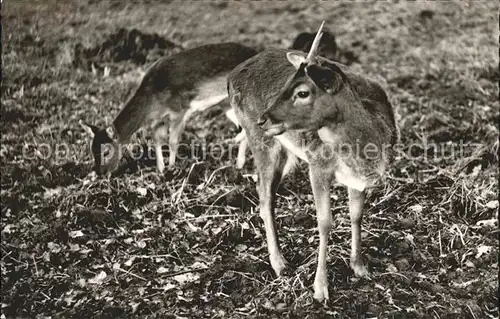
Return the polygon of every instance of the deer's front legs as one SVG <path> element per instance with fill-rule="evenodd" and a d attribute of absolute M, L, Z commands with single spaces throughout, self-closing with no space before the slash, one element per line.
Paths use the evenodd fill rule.
<path fill-rule="evenodd" d="M 314 197 L 315 204 L 317 211 L 317 218 L 319 234 L 318 264 L 314 284 L 314 298 L 319 301 L 325 300 L 329 299 L 328 289 L 327 268 L 327 262 L 328 238 L 332 222 L 332 218 L 330 208 L 330 184 L 332 179 L 331 175 L 311 165 L 309 173 Z"/>
<path fill-rule="evenodd" d="M 271 265 L 277 276 L 280 276 L 282 271 L 286 268 L 286 261 L 283 256 L 279 245 L 279 241 L 277 236 L 277 232 L 274 213 L 274 191 L 271 184 L 270 178 L 264 174 L 260 174 L 259 179 L 260 216 L 264 223 L 269 255 Z"/>
<path fill-rule="evenodd" d="M 365 265 L 364 265 L 361 253 L 361 223 L 365 198 L 365 191 L 359 191 L 350 187 L 348 190 L 349 200 L 349 208 L 351 223 L 351 231 L 352 235 L 351 244 L 351 258 L 350 265 L 354 272 L 356 276 L 361 277 L 368 275 L 368 271 Z"/>
<path fill-rule="evenodd" d="M 260 216 L 263 220 L 265 229 L 270 261 L 271 265 L 277 276 L 280 276 L 282 272 L 286 267 L 286 261 L 283 257 L 279 244 L 275 220 L 274 207 L 275 195 L 283 173 L 283 168 L 287 159 L 277 143 L 277 141 L 262 149 L 258 146 L 253 145 L 254 160 L 259 173 L 258 180 L 258 188 L 260 207 Z"/>

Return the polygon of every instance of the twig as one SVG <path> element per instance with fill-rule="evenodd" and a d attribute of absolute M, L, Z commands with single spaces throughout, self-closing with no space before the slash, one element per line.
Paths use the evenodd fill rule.
<path fill-rule="evenodd" d="M 125 273 L 139 279 L 147 282 L 148 280 L 145 278 L 135 274 L 120 267 L 116 268 L 114 268 Z"/>
<path fill-rule="evenodd" d="M 441 239 L 441 232 L 442 231 L 438 230 L 439 246 L 440 252 L 440 256 L 443 256 L 442 244 Z"/>
<path fill-rule="evenodd" d="M 12 252 L 12 251 L 7 252 L 9 253 L 3 254 L 3 255 L 1 259 L 2 260 L 9 256 Z"/>
<path fill-rule="evenodd" d="M 216 202 L 220 200 L 220 199 L 224 197 L 235 190 L 235 188 L 233 188 L 223 194 L 216 198 L 211 205 L 210 205 L 206 211 L 206 213 L 210 212 L 211 210 L 214 206 Z"/>
<path fill-rule="evenodd" d="M 213 179 L 215 174 L 219 171 L 227 168 L 231 166 L 229 165 L 225 165 L 227 166 L 223 166 L 216 169 L 212 172 L 205 184 L 204 187 L 206 187 L 211 183 Z"/>
<path fill-rule="evenodd" d="M 406 279 L 408 280 L 410 279 L 402 274 L 394 272 L 384 272 L 386 273 L 382 273 L 378 274 L 378 276 L 391 275 L 397 275 Z"/>
<path fill-rule="evenodd" d="M 169 257 L 178 258 L 170 254 L 163 254 L 161 255 L 133 255 L 129 257 L 132 258 L 140 258 L 149 259 L 156 258 Z"/>
<path fill-rule="evenodd" d="M 173 197 L 175 197 L 174 203 L 175 205 L 178 204 L 179 201 L 186 185 L 189 178 L 192 172 L 195 165 L 197 165 L 197 163 L 193 163 L 195 164 L 192 164 L 189 171 L 187 175 L 183 180 L 182 184 L 180 188 L 177 192 Z"/>
<path fill-rule="evenodd" d="M 41 291 L 38 292 L 43 295 L 46 299 L 47 300 L 51 300 L 51 299 L 48 295 Z"/>
<path fill-rule="evenodd" d="M 188 270 L 186 270 L 175 272 L 165 274 L 161 274 L 161 277 L 172 277 L 183 274 L 187 273 L 191 273 L 203 271 L 209 269 L 209 267 L 205 267 L 207 268 L 200 268 Z"/>
<path fill-rule="evenodd" d="M 39 274 L 36 261 L 34 255 L 32 255 L 33 263 L 34 261 L 35 271 L 36 277 L 40 276 L 39 275 Z"/>
<path fill-rule="evenodd" d="M 237 214 L 221 214 L 217 215 L 208 215 L 196 217 L 185 219 L 185 221 L 189 221 L 202 219 L 209 218 L 232 217 L 236 217 L 239 215 Z M 211 207 L 213 206 L 208 206 Z"/>

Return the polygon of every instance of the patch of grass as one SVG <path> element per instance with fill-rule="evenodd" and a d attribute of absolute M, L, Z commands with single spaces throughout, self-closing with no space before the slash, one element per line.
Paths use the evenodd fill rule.
<path fill-rule="evenodd" d="M 495 318 L 498 310 L 498 126 L 500 106 L 498 100 L 498 6 L 491 2 L 346 3 L 342 2 L 176 2 L 42 1 L 26 4 L 12 0 L 3 7 L 4 32 L 1 125 L 1 230 L 2 314 L 8 317 L 139 317 L 162 318 L 193 317 L 298 317 L 303 318 L 364 316 L 426 318 L 430 317 Z M 350 227 L 343 187 L 332 187 L 334 225 L 329 247 L 330 304 L 320 305 L 313 302 L 311 293 L 316 263 L 317 236 L 315 210 L 304 164 L 284 180 L 277 195 L 277 220 L 283 252 L 291 267 L 288 276 L 276 279 L 269 265 L 264 231 L 258 212 L 251 157 L 242 173 L 233 168 L 235 148 L 217 161 L 205 158 L 206 150 L 195 146 L 195 154 L 161 177 L 155 172 L 152 159 L 126 165 L 119 175 L 104 179 L 92 173 L 86 136 L 77 123 L 79 119 L 98 125 L 109 124 L 148 66 L 125 62 L 104 61 L 92 69 L 75 65 L 75 46 L 96 47 L 121 28 L 156 34 L 188 48 L 209 42 L 234 41 L 260 48 L 287 47 L 299 32 L 315 30 L 324 19 L 343 50 L 351 50 L 360 60 L 351 67 L 383 83 L 397 112 L 404 152 L 391 166 L 386 185 L 369 193 L 363 227 L 363 248 L 371 270 L 371 280 L 355 278 L 349 268 Z M 186 142 L 230 140 L 237 132 L 216 111 L 194 117 L 182 138 Z M 41 145 L 56 146 L 64 143 L 72 147 L 48 156 Z"/>

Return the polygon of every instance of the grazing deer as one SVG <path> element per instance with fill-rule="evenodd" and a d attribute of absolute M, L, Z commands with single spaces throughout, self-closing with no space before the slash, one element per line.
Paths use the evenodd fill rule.
<path fill-rule="evenodd" d="M 157 168 L 160 172 L 164 171 L 164 159 L 162 153 L 162 143 L 166 134 L 166 125 L 159 125 L 165 117 L 169 116 L 169 168 L 174 165 L 176 159 L 179 139 L 184 129 L 186 121 L 196 112 L 202 111 L 218 104 L 227 98 L 227 76 L 232 69 L 257 53 L 254 49 L 235 43 L 221 43 L 201 46 L 158 60 L 147 70 L 140 84 L 126 103 L 109 128 L 101 129 L 80 121 L 81 126 L 93 137 L 91 147 L 95 164 L 95 169 L 99 174 L 111 173 L 118 168 L 120 160 L 120 144 L 128 141 L 134 132 L 147 124 L 151 124 L 155 129 L 154 137 Z M 240 143 L 238 152 L 237 167 L 243 167 L 245 160 L 245 151 L 247 143 L 243 131 L 234 140 Z M 225 111 L 228 118 L 238 126 L 237 120 L 229 105 Z"/>
<path fill-rule="evenodd" d="M 334 180 L 348 187 L 352 237 L 350 266 L 358 277 L 368 273 L 361 256 L 361 232 L 360 225 L 366 189 L 375 185 L 391 160 L 390 147 L 396 142 L 397 134 L 393 111 L 387 96 L 379 84 L 351 71 L 348 67 L 316 55 L 321 33 L 322 25 L 307 56 L 301 52 L 276 49 L 264 51 L 242 63 L 231 72 L 228 78 L 229 100 L 239 122 L 246 134 L 258 174 L 257 188 L 260 200 L 260 215 L 264 222 L 271 265 L 278 277 L 286 266 L 279 244 L 274 215 L 275 194 L 281 179 L 292 168 L 298 157 L 309 164 L 309 174 L 316 208 L 320 240 L 317 269 L 314 284 L 314 297 L 318 300 L 328 299 L 327 271 L 326 266 L 327 243 L 332 220 L 330 205 L 330 184 Z"/>

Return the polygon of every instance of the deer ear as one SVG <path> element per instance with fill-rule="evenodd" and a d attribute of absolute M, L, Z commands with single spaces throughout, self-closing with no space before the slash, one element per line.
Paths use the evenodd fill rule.
<path fill-rule="evenodd" d="M 343 85 L 345 76 L 339 68 L 335 66 L 332 68 L 328 68 L 322 67 L 318 65 L 313 64 L 306 67 L 306 73 L 314 82 L 319 88 L 326 92 L 330 94 L 334 94 L 338 92 Z"/>
<path fill-rule="evenodd" d="M 89 135 L 93 138 L 97 133 L 99 130 L 97 127 L 86 123 L 81 120 L 79 120 L 79 124 L 86 132 Z"/>
<path fill-rule="evenodd" d="M 287 56 L 288 61 L 297 69 L 299 69 L 302 63 L 304 63 L 306 60 L 305 56 L 299 54 L 294 52 L 287 52 L 286 56 Z"/>

